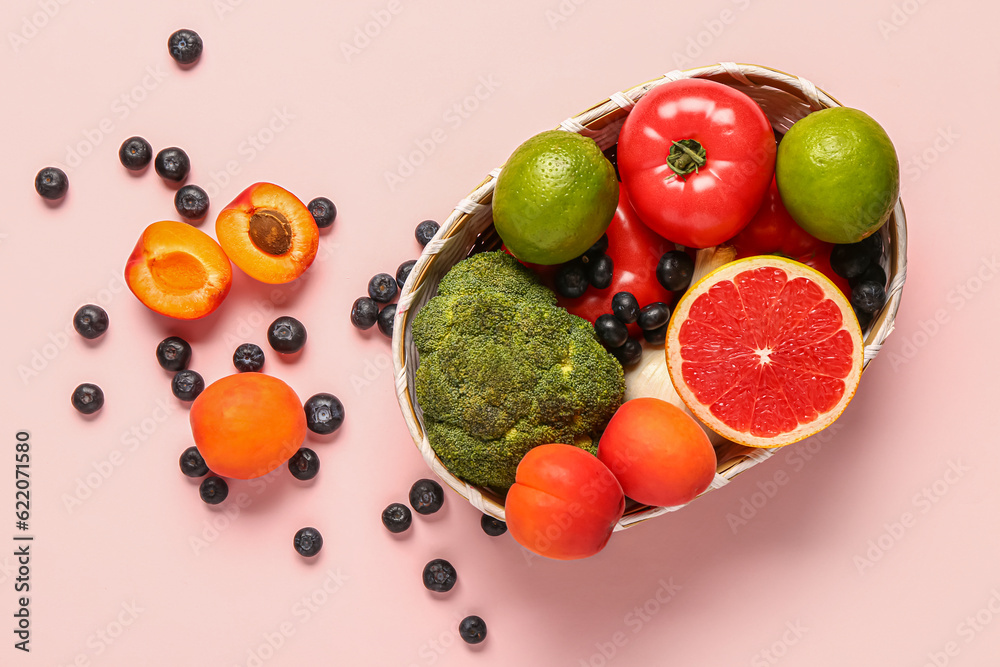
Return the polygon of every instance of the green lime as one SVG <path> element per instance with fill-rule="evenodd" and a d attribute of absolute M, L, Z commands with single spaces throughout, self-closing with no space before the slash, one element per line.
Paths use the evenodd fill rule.
<path fill-rule="evenodd" d="M 836 107 L 814 112 L 794 124 L 780 142 L 777 153 L 776 178 L 782 201 L 794 220 L 808 233 L 824 241 L 842 244 L 857 242 L 873 233 L 885 223 L 897 201 L 899 190 L 899 163 L 893 144 L 881 126 L 867 114 L 855 109 Z"/>
<path fill-rule="evenodd" d="M 600 239 L 611 222 L 617 207 L 619 188 L 614 169 L 593 140 L 572 132 L 553 130 L 540 133 L 520 145 L 508 159 L 497 181 L 493 198 L 493 218 L 497 232 L 509 250 L 518 258 L 526 262 L 549 265 L 563 263 L 581 255 Z"/>

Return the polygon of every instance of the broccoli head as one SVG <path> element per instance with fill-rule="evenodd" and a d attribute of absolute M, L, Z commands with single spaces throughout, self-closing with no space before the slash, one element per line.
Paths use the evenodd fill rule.
<path fill-rule="evenodd" d="M 420 310 L 413 321 L 412 334 L 419 356 L 415 387 L 430 445 L 448 469 L 464 481 L 504 492 L 513 484 L 518 463 L 533 446 L 550 443 L 576 444 L 594 451 L 598 435 L 624 399 L 623 369 L 596 339 L 592 325 L 557 306 L 555 297 L 528 269 L 503 252 L 480 253 L 457 264 L 439 284 L 439 293 Z"/>

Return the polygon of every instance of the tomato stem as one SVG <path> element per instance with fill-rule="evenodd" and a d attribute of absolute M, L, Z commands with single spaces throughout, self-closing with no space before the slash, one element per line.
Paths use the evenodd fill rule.
<path fill-rule="evenodd" d="M 678 176 L 685 176 L 693 172 L 698 173 L 699 168 L 706 164 L 706 150 L 698 141 L 691 139 L 685 139 L 680 141 L 673 141 L 670 151 L 666 160 L 668 167 Z"/>

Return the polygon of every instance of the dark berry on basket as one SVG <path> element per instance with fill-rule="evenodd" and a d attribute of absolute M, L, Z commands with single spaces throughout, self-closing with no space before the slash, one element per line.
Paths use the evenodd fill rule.
<path fill-rule="evenodd" d="M 464 641 L 469 644 L 478 644 L 485 640 L 487 633 L 487 628 L 485 623 L 480 616 L 471 615 L 464 618 L 459 625 L 459 634 Z"/>
<path fill-rule="evenodd" d="M 507 524 L 503 521 L 484 513 L 481 518 L 481 526 L 483 531 L 488 535 L 492 537 L 496 537 L 502 535 L 507 532 Z"/>
<path fill-rule="evenodd" d="M 887 282 L 887 276 L 885 270 L 878 264 L 873 261 L 862 274 L 848 281 L 852 289 L 858 284 L 862 282 L 874 282 L 879 284 L 885 286 Z"/>
<path fill-rule="evenodd" d="M 323 545 L 323 539 L 321 534 L 316 528 L 310 527 L 305 527 L 296 532 L 293 541 L 294 549 L 301 555 L 305 557 L 314 557 L 319 553 Z"/>
<path fill-rule="evenodd" d="M 318 227 L 322 229 L 332 226 L 337 216 L 337 209 L 334 203 L 329 199 L 325 197 L 317 197 L 310 201 L 307 207 L 314 219 Z"/>
<path fill-rule="evenodd" d="M 872 261 L 870 250 L 863 241 L 859 243 L 835 245 L 831 251 L 830 264 L 833 271 L 842 277 L 848 279 L 858 277 L 868 268 Z"/>
<path fill-rule="evenodd" d="M 395 276 L 396 282 L 401 291 L 417 260 L 408 260 L 400 265 L 397 269 Z"/>
<path fill-rule="evenodd" d="M 379 331 L 384 335 L 391 339 L 393 335 L 394 321 L 397 309 L 397 304 L 389 304 L 383 308 L 379 314 L 377 323 Z"/>
<path fill-rule="evenodd" d="M 175 208 L 180 216 L 186 220 L 191 221 L 198 221 L 203 219 L 207 213 L 210 204 L 209 197 L 206 191 L 197 185 L 186 185 L 178 189 L 175 194 L 174 201 Z"/>
<path fill-rule="evenodd" d="M 251 343 L 243 343 L 235 351 L 233 357 L 233 363 L 236 369 L 240 372 L 259 372 L 262 368 L 265 361 L 265 357 L 263 351 L 258 345 Z"/>
<path fill-rule="evenodd" d="M 36 190 L 39 195 L 48 200 L 57 200 L 62 198 L 66 194 L 69 185 L 67 175 L 61 169 L 54 167 L 46 167 L 39 171 L 36 176 L 34 184 Z"/>
<path fill-rule="evenodd" d="M 627 367 L 634 365 L 641 359 L 643 351 L 641 345 L 637 339 L 633 338 L 628 338 L 624 345 L 610 350 L 622 366 Z"/>
<path fill-rule="evenodd" d="M 867 329 L 872 320 L 872 315 L 858 310 L 854 307 L 854 312 L 859 322 L 860 327 L 863 333 Z"/>
<path fill-rule="evenodd" d="M 412 520 L 412 514 L 409 508 L 400 503 L 392 503 L 385 508 L 382 513 L 381 518 L 383 525 L 392 533 L 397 534 L 405 531 L 411 526 Z"/>
<path fill-rule="evenodd" d="M 852 289 L 851 298 L 851 304 L 856 310 L 866 314 L 873 315 L 877 312 L 885 305 L 887 297 L 884 287 L 879 283 L 872 281 L 866 281 L 858 284 Z"/>
<path fill-rule="evenodd" d="M 665 325 L 669 321 L 670 313 L 669 307 L 663 302 L 656 302 L 647 305 L 641 309 L 637 322 L 640 328 L 644 330 L 653 330 Z"/>
<path fill-rule="evenodd" d="M 556 274 L 555 281 L 556 292 L 560 295 L 567 298 L 577 298 L 583 295 L 586 291 L 589 284 L 587 277 L 586 265 L 579 260 L 573 260 L 560 266 Z"/>
<path fill-rule="evenodd" d="M 454 567 L 447 560 L 441 559 L 434 559 L 426 564 L 423 571 L 423 583 L 428 590 L 435 592 L 446 592 L 451 590 L 455 585 L 457 581 L 457 573 Z"/>
<path fill-rule="evenodd" d="M 179 460 L 180 468 L 183 474 L 189 477 L 195 478 L 205 476 L 209 471 L 208 466 L 196 446 L 191 446 L 182 453 Z"/>
<path fill-rule="evenodd" d="M 665 343 L 668 325 L 665 324 L 660 327 L 650 330 L 643 330 L 643 337 L 648 343 L 656 345 L 661 345 Z"/>
<path fill-rule="evenodd" d="M 199 488 L 200 496 L 203 501 L 208 504 L 214 505 L 222 503 L 228 495 L 229 491 L 228 485 L 224 478 L 212 475 L 202 481 Z"/>
<path fill-rule="evenodd" d="M 119 152 L 119 158 L 122 165 L 127 169 L 131 171 L 139 171 L 147 167 L 152 159 L 152 148 L 148 141 L 136 135 L 125 140 L 121 145 Z"/>
<path fill-rule="evenodd" d="M 328 393 L 317 393 L 308 399 L 304 405 L 305 414 L 308 428 L 315 433 L 324 435 L 332 433 L 341 427 L 345 417 L 345 410 L 343 404 L 335 395 Z"/>
<path fill-rule="evenodd" d="M 881 235 L 877 232 L 875 232 L 858 243 L 865 248 L 868 254 L 874 262 L 878 262 L 883 253 L 884 247 Z"/>
<path fill-rule="evenodd" d="M 156 357 L 159 364 L 164 370 L 175 372 L 186 369 L 190 361 L 192 353 L 192 349 L 189 343 L 180 337 L 172 336 L 165 339 L 159 343 L 156 349 Z"/>
<path fill-rule="evenodd" d="M 288 467 L 293 477 L 302 481 L 313 479 L 318 474 L 320 466 L 320 461 L 318 455 L 312 450 L 303 446 L 295 454 L 291 456 L 288 462 Z"/>
<path fill-rule="evenodd" d="M 593 260 L 598 258 L 606 253 L 609 247 L 609 240 L 607 234 L 603 234 L 601 238 L 590 247 L 582 256 L 587 261 Z"/>
<path fill-rule="evenodd" d="M 282 316 L 273 321 L 268 329 L 267 336 L 270 346 L 280 353 L 289 354 L 297 352 L 304 346 L 307 338 L 307 333 L 303 324 L 298 320 L 289 316 Z"/>
<path fill-rule="evenodd" d="M 180 64 L 185 65 L 193 63 L 198 60 L 203 50 L 203 40 L 195 31 L 188 29 L 181 29 L 171 34 L 168 40 L 168 47 L 171 57 Z"/>
<path fill-rule="evenodd" d="M 408 496 L 410 504 L 417 513 L 424 515 L 432 514 L 441 509 L 444 501 L 444 493 L 440 484 L 433 480 L 429 479 L 420 479 L 412 485 Z"/>
<path fill-rule="evenodd" d="M 588 281 L 595 289 L 607 289 L 611 284 L 613 276 L 613 261 L 611 257 L 607 255 L 601 255 L 586 264 Z"/>
<path fill-rule="evenodd" d="M 676 292 L 683 292 L 689 287 L 694 271 L 694 261 L 686 252 L 676 250 L 665 253 L 661 258 L 656 269 L 656 278 L 665 289 Z"/>
<path fill-rule="evenodd" d="M 397 294 L 398 290 L 398 286 L 394 277 L 386 273 L 380 273 L 372 277 L 368 285 L 368 295 L 376 302 L 385 304 L 391 302 Z"/>
<path fill-rule="evenodd" d="M 74 316 L 73 322 L 75 330 L 82 336 L 87 339 L 96 339 L 105 333 L 109 326 L 109 319 L 105 310 L 99 306 L 92 304 L 87 304 L 79 308 L 76 312 Z"/>
<path fill-rule="evenodd" d="M 77 386 L 72 395 L 71 400 L 73 407 L 81 413 L 89 415 L 94 413 L 101 409 L 104 403 L 104 394 L 100 387 L 91 383 L 84 383 Z"/>
<path fill-rule="evenodd" d="M 617 159 L 617 145 L 616 143 L 603 151 L 605 156 L 613 166 L 615 170 L 617 180 L 621 182 Z"/>
<path fill-rule="evenodd" d="M 154 161 L 154 168 L 157 174 L 165 180 L 173 182 L 182 182 L 187 176 L 190 170 L 190 160 L 186 153 L 181 149 L 177 147 L 171 147 L 160 150 L 157 154 Z"/>
<path fill-rule="evenodd" d="M 351 323 L 357 328 L 363 330 L 369 329 L 377 323 L 379 312 L 379 306 L 374 300 L 368 297 L 360 297 L 354 303 L 351 310 Z"/>
<path fill-rule="evenodd" d="M 612 314 L 603 314 L 596 319 L 594 326 L 596 335 L 599 341 L 607 348 L 616 348 L 622 346 L 628 338 L 628 328 Z"/>
<path fill-rule="evenodd" d="M 205 383 L 201 375 L 193 370 L 186 369 L 177 372 L 172 379 L 171 388 L 173 395 L 183 401 L 194 401 L 205 388 Z"/>
<path fill-rule="evenodd" d="M 415 237 L 418 243 L 423 247 L 427 245 L 441 227 L 435 220 L 424 220 L 415 227 Z"/>
<path fill-rule="evenodd" d="M 629 292 L 619 292 L 614 295 L 611 303 L 612 311 L 615 317 L 622 323 L 627 324 L 636 322 L 640 312 L 640 308 L 637 300 L 634 295 Z"/>

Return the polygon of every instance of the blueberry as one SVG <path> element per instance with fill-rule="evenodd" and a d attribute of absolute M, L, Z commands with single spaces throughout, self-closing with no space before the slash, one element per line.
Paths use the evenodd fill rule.
<path fill-rule="evenodd" d="M 848 281 L 852 289 L 858 284 L 862 282 L 874 282 L 879 284 L 885 286 L 887 282 L 887 276 L 885 270 L 878 264 L 873 261 L 862 274 Z"/>
<path fill-rule="evenodd" d="M 427 515 L 435 513 L 440 510 L 444 502 L 444 494 L 441 485 L 435 481 L 430 479 L 420 479 L 412 485 L 408 495 L 410 504 L 416 512 L 423 515 Z"/>
<path fill-rule="evenodd" d="M 301 555 L 305 557 L 314 557 L 319 553 L 323 545 L 323 539 L 321 534 L 316 528 L 310 527 L 305 527 L 296 532 L 293 541 L 293 545 L 296 551 Z"/>
<path fill-rule="evenodd" d="M 193 63 L 198 60 L 203 50 L 203 41 L 199 34 L 192 30 L 188 29 L 180 29 L 170 35 L 168 42 L 168 48 L 171 56 L 178 64 L 187 65 Z"/>
<path fill-rule="evenodd" d="M 593 259 L 586 264 L 587 278 L 589 283 L 596 289 L 607 289 L 611 284 L 613 276 L 613 260 L 606 254 Z"/>
<path fill-rule="evenodd" d="M 872 261 L 869 247 L 863 241 L 858 243 L 837 245 L 833 247 L 830 257 L 830 264 L 833 271 L 842 277 L 848 279 L 858 277 L 868 268 Z"/>
<path fill-rule="evenodd" d="M 483 531 L 488 535 L 492 537 L 496 537 L 502 535 L 507 532 L 507 524 L 504 522 L 489 515 L 484 513 L 481 518 L 481 526 Z"/>
<path fill-rule="evenodd" d="M 598 340 L 607 348 L 616 348 L 624 345 L 628 337 L 628 331 L 625 325 L 621 322 L 613 315 L 607 314 L 603 314 L 596 319 L 594 326 Z"/>
<path fill-rule="evenodd" d="M 423 571 L 423 583 L 428 590 L 441 593 L 449 591 L 454 587 L 457 581 L 457 573 L 454 567 L 447 560 L 441 559 L 434 559 L 426 564 Z"/>
<path fill-rule="evenodd" d="M 205 383 L 201 375 L 195 371 L 186 369 L 177 372 L 172 379 L 171 388 L 173 395 L 183 401 L 194 401 L 205 388 Z"/>
<path fill-rule="evenodd" d="M 694 261 L 686 252 L 676 250 L 665 253 L 661 258 L 656 269 L 656 277 L 660 284 L 669 291 L 682 292 L 686 290 L 690 284 L 694 270 Z"/>
<path fill-rule="evenodd" d="M 634 295 L 628 292 L 618 292 L 613 296 L 611 305 L 614 316 L 621 322 L 625 324 L 633 323 L 637 321 L 640 311 L 638 302 Z"/>
<path fill-rule="evenodd" d="M 441 226 L 435 220 L 424 220 L 417 225 L 415 229 L 415 237 L 418 243 L 423 247 L 433 238 Z"/>
<path fill-rule="evenodd" d="M 279 353 L 290 354 L 297 352 L 303 348 L 307 338 L 307 333 L 303 324 L 298 320 L 289 316 L 282 316 L 273 321 L 268 329 L 267 336 L 270 346 Z"/>
<path fill-rule="evenodd" d="M 649 343 L 655 345 L 661 345 L 665 343 L 668 325 L 665 324 L 660 327 L 649 330 L 643 330 L 643 338 Z"/>
<path fill-rule="evenodd" d="M 50 200 L 57 200 L 62 198 L 66 194 L 69 185 L 67 175 L 61 169 L 54 167 L 46 167 L 38 172 L 34 182 L 37 193 L 45 199 Z"/>
<path fill-rule="evenodd" d="M 859 311 L 866 314 L 873 315 L 879 311 L 886 303 L 887 297 L 884 287 L 879 283 L 872 281 L 865 281 L 856 285 L 853 289 L 851 295 L 851 303 L 854 308 Z"/>
<path fill-rule="evenodd" d="M 152 148 L 148 141 L 136 135 L 125 140 L 121 145 L 119 152 L 119 158 L 122 165 L 127 169 L 131 171 L 140 171 L 147 167 L 152 159 Z"/>
<path fill-rule="evenodd" d="M 383 308 L 379 314 L 377 323 L 379 331 L 384 335 L 391 339 L 393 335 L 394 325 L 394 320 L 397 309 L 397 304 L 389 304 Z"/>
<path fill-rule="evenodd" d="M 109 319 L 105 310 L 99 306 L 92 304 L 87 304 L 79 308 L 76 312 L 73 319 L 74 328 L 81 336 L 87 339 L 96 339 L 105 333 L 109 326 Z"/>
<path fill-rule="evenodd" d="M 601 238 L 590 247 L 583 255 L 588 260 L 594 260 L 605 254 L 609 247 L 609 240 L 607 234 L 603 234 Z"/>
<path fill-rule="evenodd" d="M 168 181 L 181 183 L 187 176 L 190 170 L 190 161 L 188 156 L 182 149 L 175 147 L 168 147 L 158 152 L 154 161 L 154 168 L 157 174 L 162 178 Z"/>
<path fill-rule="evenodd" d="M 405 531 L 411 526 L 412 520 L 412 515 L 410 509 L 401 503 L 392 503 L 385 508 L 382 513 L 381 518 L 383 525 L 392 533 L 397 534 Z"/>
<path fill-rule="evenodd" d="M 586 292 L 588 285 L 586 266 L 580 260 L 573 260 L 559 267 L 555 279 L 555 284 L 556 292 L 562 296 L 568 298 L 577 298 L 582 296 Z"/>
<path fill-rule="evenodd" d="M 302 446 L 295 454 L 291 456 L 288 462 L 288 468 L 294 478 L 304 481 L 312 479 L 318 474 L 320 467 L 320 461 L 318 455 L 311 449 Z"/>
<path fill-rule="evenodd" d="M 337 216 L 337 209 L 334 203 L 329 199 L 325 197 L 317 197 L 310 201 L 307 207 L 319 228 L 324 229 L 332 226 Z"/>
<path fill-rule="evenodd" d="M 617 180 L 621 183 L 621 178 L 618 165 L 617 156 L 617 143 L 602 151 L 604 155 L 613 166 L 615 170 Z"/>
<path fill-rule="evenodd" d="M 159 343 L 156 349 L 156 357 L 159 364 L 164 370 L 174 372 L 186 369 L 190 361 L 192 353 L 192 349 L 189 343 L 180 337 L 172 336 L 165 339 Z"/>
<path fill-rule="evenodd" d="M 223 478 L 213 475 L 204 479 L 201 483 L 199 489 L 201 499 L 206 503 L 212 505 L 220 504 L 227 498 L 229 491 L 227 482 Z"/>
<path fill-rule="evenodd" d="M 324 435 L 332 433 L 339 429 L 345 419 L 345 410 L 341 401 L 331 393 L 316 393 L 305 402 L 304 407 L 308 429 L 315 433 Z"/>
<path fill-rule="evenodd" d="M 354 303 L 351 310 L 351 323 L 357 328 L 363 330 L 369 329 L 377 323 L 379 312 L 379 306 L 374 300 L 368 297 L 360 297 Z"/>
<path fill-rule="evenodd" d="M 235 351 L 233 357 L 233 363 L 236 369 L 240 372 L 259 372 L 262 368 L 265 361 L 265 357 L 263 351 L 258 345 L 251 343 L 243 343 Z"/>
<path fill-rule="evenodd" d="M 203 219 L 207 213 L 210 204 L 209 197 L 206 191 L 197 185 L 185 185 L 177 190 L 174 199 L 174 206 L 180 216 L 188 221 L 199 221 Z"/>
<path fill-rule="evenodd" d="M 647 305 L 641 309 L 637 322 L 640 328 L 644 330 L 653 330 L 665 325 L 669 321 L 670 313 L 669 307 L 663 302 L 656 302 Z"/>
<path fill-rule="evenodd" d="M 398 286 L 401 291 L 417 260 L 408 260 L 400 265 L 397 269 L 395 277 Z"/>
<path fill-rule="evenodd" d="M 375 301 L 383 304 L 391 302 L 397 294 L 399 288 L 394 277 L 386 273 L 380 273 L 372 277 L 368 285 L 368 295 Z"/>
<path fill-rule="evenodd" d="M 881 258 L 884 249 L 883 242 L 881 235 L 877 231 L 868 237 L 857 243 L 864 248 L 871 259 L 876 263 Z"/>
<path fill-rule="evenodd" d="M 181 454 L 179 462 L 182 473 L 187 476 L 194 478 L 201 477 L 209 473 L 209 469 L 203 457 L 200 453 L 196 446 L 191 446 Z"/>
<path fill-rule="evenodd" d="M 634 338 L 628 338 L 626 342 L 622 346 L 609 350 L 616 358 L 622 366 L 627 367 L 634 365 L 640 361 L 643 352 L 642 347 L 638 340 Z"/>
<path fill-rule="evenodd" d="M 93 414 L 102 408 L 104 403 L 104 394 L 100 387 L 91 383 L 84 383 L 77 386 L 72 395 L 71 400 L 73 407 L 83 414 Z"/>
<path fill-rule="evenodd" d="M 854 308 L 854 313 L 859 322 L 860 327 L 862 332 L 866 331 L 868 327 L 872 320 L 872 315 L 864 312 L 859 311 L 857 308 Z"/>
<path fill-rule="evenodd" d="M 475 615 L 471 615 L 464 618 L 459 625 L 459 634 L 464 641 L 469 644 L 478 644 L 485 640 L 487 633 L 487 628 L 485 623 L 481 617 Z"/>

